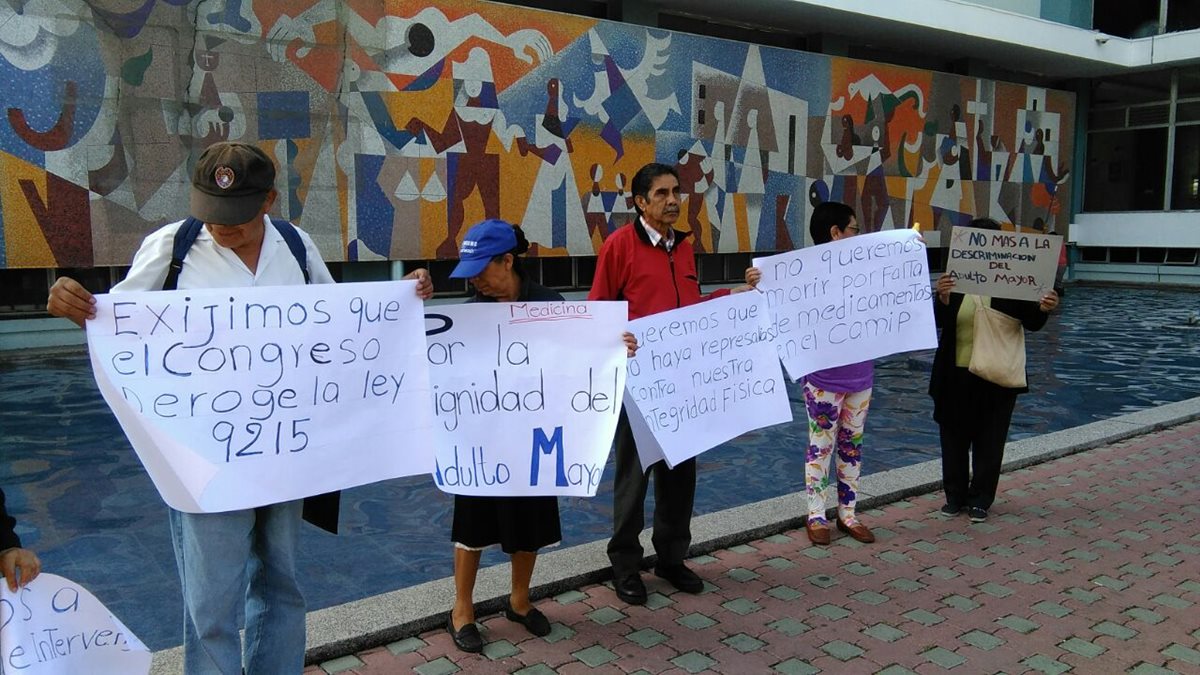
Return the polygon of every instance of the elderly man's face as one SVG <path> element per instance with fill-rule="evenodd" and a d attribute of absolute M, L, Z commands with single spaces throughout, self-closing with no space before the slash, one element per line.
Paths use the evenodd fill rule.
<path fill-rule="evenodd" d="M 664 230 L 672 226 L 678 220 L 680 204 L 680 189 L 678 180 L 672 175 L 668 173 L 654 178 L 648 192 L 647 196 L 635 196 L 635 202 L 642 211 L 648 223 L 657 229 Z"/>

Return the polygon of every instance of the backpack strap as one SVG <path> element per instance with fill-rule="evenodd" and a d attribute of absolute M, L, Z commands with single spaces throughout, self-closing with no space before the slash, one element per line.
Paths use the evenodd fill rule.
<path fill-rule="evenodd" d="M 177 290 L 178 278 L 183 266 L 183 261 L 199 234 L 203 226 L 203 222 L 193 217 L 189 217 L 180 225 L 173 239 L 172 258 L 161 290 Z"/>
<path fill-rule="evenodd" d="M 305 283 L 306 284 L 310 283 L 310 278 L 307 260 L 307 251 L 303 241 L 295 227 L 290 222 L 282 220 L 272 219 L 270 220 L 284 240 L 297 262 L 303 274 Z"/>
<path fill-rule="evenodd" d="M 184 259 L 197 238 L 204 224 L 201 220 L 189 216 L 180 226 L 174 236 L 171 261 L 161 290 L 176 290 Z M 287 221 L 272 219 L 272 223 L 281 235 L 298 264 L 303 274 L 305 284 L 311 283 L 307 261 L 307 251 L 303 241 L 295 227 Z"/>

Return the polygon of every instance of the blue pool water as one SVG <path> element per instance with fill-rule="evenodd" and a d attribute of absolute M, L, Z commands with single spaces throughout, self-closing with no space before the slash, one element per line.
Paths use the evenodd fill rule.
<path fill-rule="evenodd" d="M 46 569 L 84 584 L 154 650 L 180 643 L 182 608 L 163 504 L 97 391 L 84 353 L 48 355 L 5 354 L 0 360 L 0 480 L 19 519 L 19 534 L 42 558 Z M 1079 286 L 1070 290 L 1061 310 L 1042 331 L 1028 338 L 1031 393 L 1018 401 L 1010 438 L 1017 439 L 1200 395 L 1200 331 L 1164 330 L 1163 324 L 1179 324 L 1200 302 L 1195 291 Z M 311 609 L 320 609 L 452 574 L 449 536 L 451 499 L 437 491 L 428 479 L 403 479 L 346 491 L 343 497 L 342 535 L 334 537 L 306 527 L 300 558 L 301 576 Z M 749 434 L 701 456 L 696 511 L 706 513 L 802 490 L 805 419 L 795 386 L 790 390 L 798 422 Z M 926 391 L 931 352 L 895 356 L 879 362 L 864 454 L 864 472 L 875 472 L 937 458 L 937 436 Z M 611 469 L 595 499 L 562 499 L 564 547 L 606 538 L 611 524 Z M 495 563 L 503 558 L 493 551 L 484 562 Z"/>

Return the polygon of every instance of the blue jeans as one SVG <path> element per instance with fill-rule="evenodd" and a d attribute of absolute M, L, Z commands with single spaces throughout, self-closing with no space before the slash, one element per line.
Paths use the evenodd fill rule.
<path fill-rule="evenodd" d="M 238 675 L 244 671 L 249 675 L 294 675 L 302 672 L 305 649 L 305 604 L 296 579 L 295 561 L 302 518 L 302 501 L 294 501 L 265 507 L 220 513 L 191 514 L 170 509 L 170 525 L 183 592 L 185 668 L 186 675 Z M 239 634 L 238 614 L 244 601 L 246 636 L 243 650 Z"/>

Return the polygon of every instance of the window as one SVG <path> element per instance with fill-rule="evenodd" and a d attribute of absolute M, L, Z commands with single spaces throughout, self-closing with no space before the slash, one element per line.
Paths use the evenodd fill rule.
<path fill-rule="evenodd" d="M 1090 212 L 1163 210 L 1166 168 L 1167 127 L 1109 132 L 1089 133 L 1085 181 L 1084 210 Z"/>
<path fill-rule="evenodd" d="M 1095 0 L 1093 7 L 1093 28 L 1107 34 L 1127 38 L 1136 38 L 1152 36 L 1159 33 L 1159 20 L 1160 2 L 1156 0 L 1140 0 L 1134 3 L 1127 0 Z"/>
<path fill-rule="evenodd" d="M 1176 127 L 1174 166 L 1172 181 L 1171 210 L 1200 210 L 1200 124 Z"/>
<path fill-rule="evenodd" d="M 1165 32 L 1185 31 L 1200 28 L 1200 3 L 1195 0 L 1168 0 Z"/>

